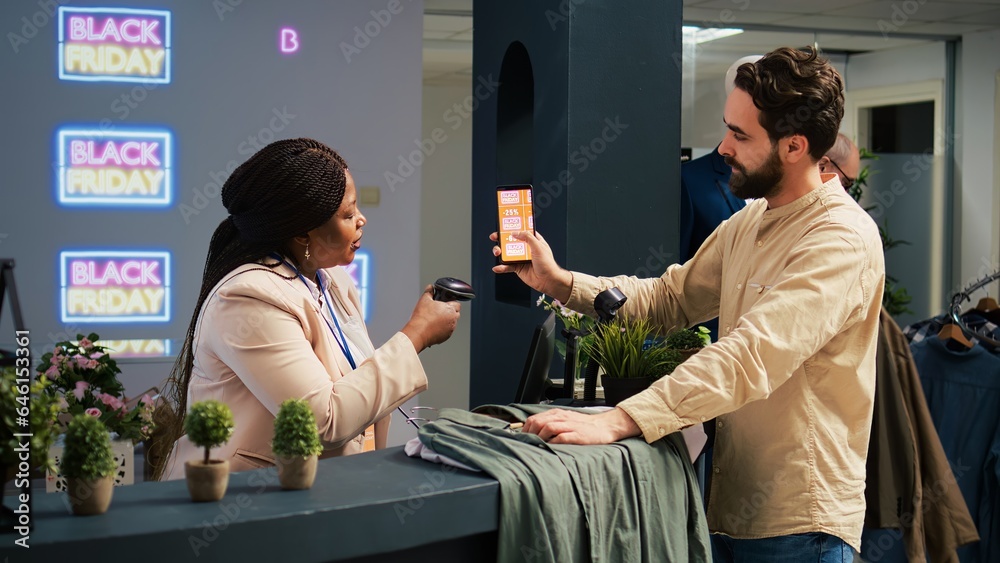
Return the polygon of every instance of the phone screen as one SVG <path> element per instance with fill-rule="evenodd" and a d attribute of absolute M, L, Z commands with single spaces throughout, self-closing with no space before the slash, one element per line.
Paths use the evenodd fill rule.
<path fill-rule="evenodd" d="M 498 243 L 501 249 L 500 261 L 506 263 L 531 261 L 530 249 L 526 242 L 515 239 L 511 234 L 521 231 L 534 231 L 532 195 L 532 188 L 529 184 L 522 186 L 502 186 L 497 188 L 498 218 Z"/>

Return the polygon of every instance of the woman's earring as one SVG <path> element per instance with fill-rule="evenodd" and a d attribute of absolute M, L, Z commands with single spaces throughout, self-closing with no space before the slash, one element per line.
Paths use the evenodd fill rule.
<path fill-rule="evenodd" d="M 306 261 L 307 261 L 311 259 L 311 255 L 309 251 L 309 245 L 307 241 L 305 248 L 304 257 Z"/>

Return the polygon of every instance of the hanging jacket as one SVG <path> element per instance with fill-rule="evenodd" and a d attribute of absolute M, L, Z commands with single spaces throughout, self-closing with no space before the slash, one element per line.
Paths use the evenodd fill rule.
<path fill-rule="evenodd" d="M 911 561 L 938 563 L 958 563 L 956 548 L 979 540 L 979 536 L 942 446 L 928 408 L 906 336 L 883 307 L 880 316 L 880 329 L 877 355 L 876 402 L 868 461 L 868 480 L 866 484 L 866 526 L 902 528 L 907 557 Z"/>

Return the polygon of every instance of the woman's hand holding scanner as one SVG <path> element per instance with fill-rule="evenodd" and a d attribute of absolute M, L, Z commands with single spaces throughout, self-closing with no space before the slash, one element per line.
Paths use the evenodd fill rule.
<path fill-rule="evenodd" d="M 444 342 L 451 336 L 456 327 L 460 314 L 461 304 L 456 301 L 435 301 L 432 297 L 432 286 L 428 285 L 419 299 L 409 320 L 401 331 L 410 339 L 418 353 L 430 346 Z"/>
<path fill-rule="evenodd" d="M 512 235 L 517 239 L 526 242 L 531 250 L 532 261 L 515 264 L 503 264 L 493 267 L 493 272 L 500 274 L 513 272 L 527 285 L 564 303 L 569 299 L 573 281 L 572 273 L 557 264 L 552 253 L 551 249 L 540 234 L 529 231 L 521 231 Z M 493 256 L 500 256 L 501 251 L 499 246 L 493 246 Z M 490 235 L 490 240 L 498 242 L 498 236 L 495 232 Z"/>

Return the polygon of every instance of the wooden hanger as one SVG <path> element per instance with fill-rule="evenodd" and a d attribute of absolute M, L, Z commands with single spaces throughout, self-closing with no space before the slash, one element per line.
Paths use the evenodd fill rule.
<path fill-rule="evenodd" d="M 964 333 L 961 328 L 954 324 L 950 323 L 943 326 L 938 334 L 938 338 L 946 342 L 954 342 L 962 346 L 967 349 L 971 349 L 975 346 Z"/>
<path fill-rule="evenodd" d="M 988 296 L 979 300 L 979 302 L 973 310 L 994 324 L 1000 324 L 1000 306 L 994 298 Z"/>
<path fill-rule="evenodd" d="M 1000 309 L 1000 304 L 993 298 L 988 296 L 979 300 L 975 310 L 983 313 L 987 313 L 996 310 Z"/>

